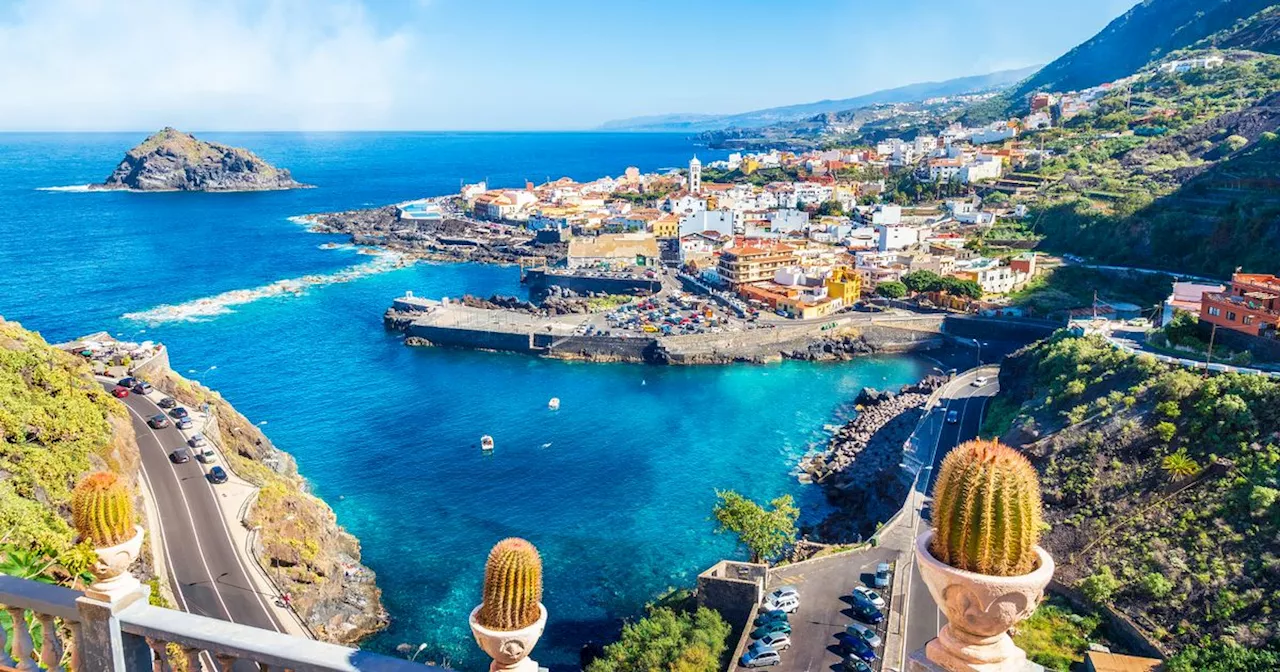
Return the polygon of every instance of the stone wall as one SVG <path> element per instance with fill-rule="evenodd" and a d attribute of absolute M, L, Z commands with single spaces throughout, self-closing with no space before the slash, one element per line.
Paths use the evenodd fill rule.
<path fill-rule="evenodd" d="M 603 276 L 573 275 L 565 275 L 554 273 L 549 273 L 544 270 L 529 270 L 523 279 L 533 293 L 539 293 L 550 287 L 559 287 L 584 295 L 599 293 L 622 295 L 656 294 L 662 287 L 659 279 Z"/>
<path fill-rule="evenodd" d="M 475 349 L 530 353 L 535 352 L 530 334 L 434 326 L 414 323 L 405 328 L 406 336 L 424 339 L 433 345 L 471 348 Z"/>
<path fill-rule="evenodd" d="M 1031 342 L 1048 336 L 1058 329 L 1064 327 L 1064 324 L 1040 320 L 1009 318 L 992 318 L 973 316 L 947 315 L 943 329 L 949 335 L 963 338 L 1004 341 L 1022 341 Z"/>
<path fill-rule="evenodd" d="M 768 569 L 766 565 L 723 560 L 698 576 L 696 598 L 698 606 L 716 610 L 732 628 L 728 641 L 732 644 L 739 643 L 730 652 L 730 656 L 740 648 L 740 640 L 746 635 L 758 604 L 762 600 Z"/>
<path fill-rule="evenodd" d="M 1280 340 L 1261 338 L 1223 328 L 1218 328 L 1213 338 L 1215 345 L 1215 350 L 1248 351 L 1253 355 L 1254 361 L 1259 363 L 1280 362 Z M 1204 322 L 1199 322 L 1198 327 L 1205 342 L 1209 341 L 1212 329 L 1211 325 Z M 1192 355 L 1187 358 L 1196 359 Z"/>

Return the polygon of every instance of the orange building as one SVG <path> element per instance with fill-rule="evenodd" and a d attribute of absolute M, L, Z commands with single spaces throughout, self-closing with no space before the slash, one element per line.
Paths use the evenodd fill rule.
<path fill-rule="evenodd" d="M 1230 288 L 1223 292 L 1207 292 L 1202 295 L 1199 319 L 1205 322 L 1253 336 L 1276 338 L 1280 327 L 1280 278 L 1274 275 L 1235 273 Z"/>

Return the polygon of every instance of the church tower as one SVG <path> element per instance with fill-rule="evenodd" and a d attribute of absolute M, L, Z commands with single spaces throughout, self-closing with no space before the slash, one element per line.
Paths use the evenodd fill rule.
<path fill-rule="evenodd" d="M 688 177 L 688 191 L 693 194 L 699 193 L 701 186 L 701 164 L 695 155 L 691 160 L 689 164 Z"/>

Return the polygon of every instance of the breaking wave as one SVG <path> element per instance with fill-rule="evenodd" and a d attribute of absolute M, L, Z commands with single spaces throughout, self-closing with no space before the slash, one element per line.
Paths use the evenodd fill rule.
<path fill-rule="evenodd" d="M 48 187 L 39 187 L 36 189 L 42 191 L 63 192 L 75 192 L 80 193 L 94 191 L 100 191 L 94 188 L 95 185 L 86 184 L 84 185 L 54 186 Z M 100 190 L 105 192 L 110 190 Z"/>
<path fill-rule="evenodd" d="M 176 322 L 200 322 L 234 312 L 234 307 L 266 299 L 288 296 L 302 296 L 308 288 L 349 282 L 373 275 L 392 271 L 412 263 L 402 255 L 391 253 L 379 253 L 373 260 L 329 274 L 318 274 L 280 280 L 256 288 L 235 290 L 178 304 L 162 305 L 145 311 L 126 313 L 123 318 L 153 325 Z"/>

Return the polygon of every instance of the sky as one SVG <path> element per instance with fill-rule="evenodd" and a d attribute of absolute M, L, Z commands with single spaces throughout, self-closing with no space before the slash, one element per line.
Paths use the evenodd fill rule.
<path fill-rule="evenodd" d="M 0 0 L 0 130 L 147 130 L 169 125 L 191 130 L 487 130 L 589 129 L 611 119 L 665 113 L 729 113 L 861 94 L 881 89 L 1047 63 L 1097 32 L 1136 0 L 1009 1 L 999 0 L 329 0 Z"/>

